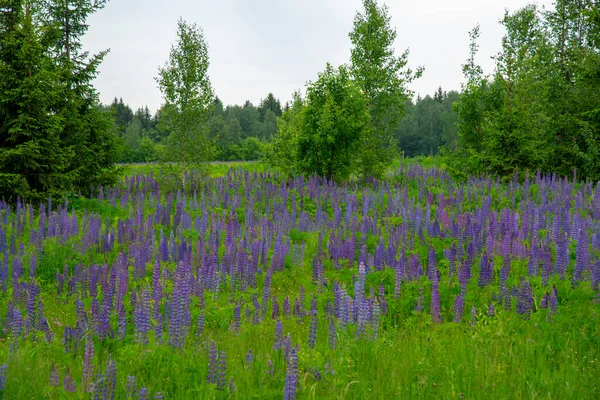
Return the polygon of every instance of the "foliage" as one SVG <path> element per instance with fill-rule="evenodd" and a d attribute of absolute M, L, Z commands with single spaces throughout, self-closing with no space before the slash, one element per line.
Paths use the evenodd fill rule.
<path fill-rule="evenodd" d="M 405 86 L 423 73 L 421 67 L 414 72 L 406 67 L 409 53 L 407 49 L 398 58 L 394 54 L 394 44 L 397 34 L 391 23 L 386 5 L 379 6 L 376 0 L 363 0 L 363 11 L 355 16 L 353 30 L 349 35 L 353 46 L 351 50 L 351 73 L 367 100 L 371 121 L 370 133 L 364 137 L 361 153 L 360 174 L 367 177 L 372 175 L 380 177 L 394 158 L 396 148 L 394 133 L 404 113 L 404 102 L 409 98 L 410 92 Z"/>
<path fill-rule="evenodd" d="M 479 27 L 471 32 L 470 58 L 463 68 L 466 80 L 457 108 L 459 140 L 457 153 L 447 153 L 448 163 L 452 171 L 465 177 L 471 174 L 490 174 L 509 178 L 517 171 L 551 171 L 563 176 L 570 175 L 576 168 L 579 178 L 600 180 L 600 130 L 595 112 L 600 101 L 598 35 L 597 7 L 591 4 L 558 0 L 554 10 L 541 11 L 534 5 L 527 6 L 511 14 L 507 12 L 501 22 L 507 30 L 502 42 L 503 50 L 495 57 L 496 67 L 493 75 L 485 76 L 475 62 Z"/>
<path fill-rule="evenodd" d="M 38 201 L 48 196 L 59 196 L 65 191 L 88 191 L 91 186 L 114 183 L 118 173 L 113 165 L 115 146 L 107 121 L 97 107 L 97 96 L 91 82 L 106 51 L 90 57 L 82 50 L 81 37 L 87 31 L 86 18 L 102 7 L 104 2 L 72 1 L 56 1 L 14 0 L 1 8 L 0 42 L 0 196 L 15 202 L 17 196 Z"/>
<path fill-rule="evenodd" d="M 177 44 L 171 47 L 169 59 L 164 67 L 159 68 L 159 73 L 156 80 L 166 102 L 164 109 L 165 118 L 160 120 L 170 132 L 166 142 L 168 159 L 164 161 L 178 161 L 184 166 L 190 164 L 194 165 L 213 158 L 216 150 L 212 141 L 208 139 L 205 129 L 205 125 L 212 111 L 214 98 L 213 90 L 207 73 L 209 64 L 208 48 L 202 30 L 194 24 L 187 24 L 184 20 L 178 19 Z"/>
<path fill-rule="evenodd" d="M 313 174 L 335 180 L 342 180 L 346 179 L 359 168 L 358 155 L 367 135 L 369 124 L 369 117 L 367 105 L 358 85 L 350 79 L 350 74 L 346 67 L 341 66 L 336 70 L 328 63 L 325 71 L 319 74 L 317 81 L 308 84 L 306 96 L 307 103 L 302 112 L 300 130 L 297 139 L 297 153 L 299 170 L 308 175 Z"/>
<path fill-rule="evenodd" d="M 295 170 L 298 156 L 298 139 L 302 131 L 303 117 L 303 112 L 305 104 L 300 92 L 296 91 L 293 95 L 293 100 L 277 121 L 277 132 L 266 147 L 264 156 L 262 161 L 271 166 L 276 168 L 286 175 L 290 175 Z"/>

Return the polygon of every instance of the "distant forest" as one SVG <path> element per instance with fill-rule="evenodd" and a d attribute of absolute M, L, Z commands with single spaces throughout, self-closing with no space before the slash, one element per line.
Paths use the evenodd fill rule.
<path fill-rule="evenodd" d="M 213 113 L 207 123 L 209 137 L 216 140 L 218 150 L 217 161 L 247 161 L 261 159 L 264 146 L 277 132 L 277 118 L 290 107 L 289 103 L 283 104 L 270 92 L 257 106 L 248 100 L 242 105 L 231 105 L 225 106 L 219 97 L 215 97 Z M 396 138 L 399 149 L 408 157 L 439 154 L 440 145 L 450 149 L 455 149 L 457 138 L 457 125 L 458 115 L 453 109 L 453 104 L 459 100 L 459 93 L 455 91 L 444 91 L 441 87 L 431 96 L 417 96 L 415 100 L 407 100 L 405 104 L 405 114 L 396 131 Z M 161 122 L 162 108 L 153 115 L 147 106 L 134 110 L 120 98 L 115 98 L 111 104 L 99 106 L 108 114 L 113 122 L 113 127 L 117 140 L 118 153 L 117 160 L 122 163 L 152 162 L 159 160 L 164 147 L 162 143 L 170 133 Z"/>

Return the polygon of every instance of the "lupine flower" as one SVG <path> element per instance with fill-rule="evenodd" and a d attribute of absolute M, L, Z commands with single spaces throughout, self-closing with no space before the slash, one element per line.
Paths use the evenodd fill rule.
<path fill-rule="evenodd" d="M 218 370 L 217 389 L 219 390 L 223 390 L 225 389 L 226 379 L 226 355 L 225 351 L 219 351 L 218 362 Z"/>
<path fill-rule="evenodd" d="M 109 400 L 113 400 L 115 397 L 117 378 L 116 364 L 109 354 L 109 358 L 107 362 L 105 373 L 105 384 L 106 396 L 105 398 Z"/>
<path fill-rule="evenodd" d="M 457 323 L 461 322 L 463 318 L 463 314 L 465 298 L 465 291 L 463 290 L 459 293 L 460 294 L 456 296 L 454 306 L 454 316 L 453 321 Z"/>
<path fill-rule="evenodd" d="M 69 369 L 67 369 L 67 371 L 65 375 L 63 383 L 63 387 L 66 392 L 70 392 L 73 393 L 77 391 L 76 384 L 71 375 Z"/>
<path fill-rule="evenodd" d="M 207 383 L 211 384 L 212 383 L 217 383 L 218 353 L 216 345 L 212 340 L 209 347 L 208 368 Z"/>
<path fill-rule="evenodd" d="M 431 307 L 431 315 L 434 322 L 442 323 L 440 312 L 440 304 L 439 285 L 438 281 L 434 280 L 432 284 Z"/>
<path fill-rule="evenodd" d="M 253 353 L 251 349 L 249 349 L 246 355 L 246 366 L 248 366 L 253 363 L 254 359 L 254 357 Z"/>
<path fill-rule="evenodd" d="M 281 321 L 282 320 L 277 320 L 275 327 L 275 336 L 273 349 L 276 350 L 280 348 L 282 344 L 283 334 L 283 325 Z"/>
<path fill-rule="evenodd" d="M 60 377 L 55 365 L 53 363 L 51 369 L 49 385 L 55 387 L 61 386 L 60 385 Z"/>
<path fill-rule="evenodd" d="M 88 337 L 86 340 L 85 352 L 84 357 L 84 362 L 82 378 L 82 385 L 85 391 L 91 392 L 93 388 L 92 387 L 93 367 L 94 347 L 92 339 Z"/>
<path fill-rule="evenodd" d="M 328 343 L 330 348 L 334 350 L 336 349 L 337 340 L 336 325 L 334 318 L 330 318 L 329 328 Z"/>
<path fill-rule="evenodd" d="M 297 353 L 295 347 L 292 347 L 289 354 L 286 374 L 284 394 L 284 400 L 294 400 L 296 397 L 296 392 L 298 376 L 297 363 Z"/>
<path fill-rule="evenodd" d="M 2 364 L 4 365 L 0 365 L 0 391 L 1 391 L 5 390 L 6 382 L 6 376 L 7 364 Z"/>
<path fill-rule="evenodd" d="M 490 317 L 495 316 L 495 310 L 493 302 L 490 302 L 487 309 L 487 315 Z"/>
<path fill-rule="evenodd" d="M 147 388 L 140 388 L 139 392 L 138 393 L 138 399 L 141 400 L 148 400 L 149 398 L 149 389 Z"/>
<path fill-rule="evenodd" d="M 127 379 L 126 391 L 126 395 L 128 399 L 133 399 L 136 394 L 137 390 L 137 386 L 136 377 L 134 376 L 128 376 Z"/>
<path fill-rule="evenodd" d="M 280 318 L 279 317 L 280 312 L 279 309 L 279 304 L 276 296 L 273 296 L 272 307 L 272 313 L 271 318 L 274 319 Z"/>
<path fill-rule="evenodd" d="M 289 296 L 284 299 L 283 308 L 283 312 L 285 316 L 289 316 L 291 312 Z"/>
<path fill-rule="evenodd" d="M 517 313 L 525 316 L 527 319 L 534 307 L 534 303 L 533 292 L 530 283 L 526 280 L 522 280 L 521 284 L 519 287 L 517 301 Z"/>

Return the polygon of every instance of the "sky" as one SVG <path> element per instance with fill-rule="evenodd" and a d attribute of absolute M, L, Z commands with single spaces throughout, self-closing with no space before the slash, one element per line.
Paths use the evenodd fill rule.
<path fill-rule="evenodd" d="M 179 17 L 202 28 L 209 50 L 209 76 L 216 94 L 226 104 L 243 104 L 247 99 L 256 105 L 271 92 L 283 103 L 291 99 L 295 90 L 304 88 L 307 82 L 316 79 L 318 72 L 323 71 L 327 62 L 335 66 L 349 62 L 351 45 L 348 35 L 353 27 L 354 16 L 362 7 L 362 0 L 156 0 L 136 1 L 114 0 L 88 19 L 90 27 L 84 41 L 84 48 L 92 53 L 110 49 L 101 66 L 94 84 L 103 103 L 110 103 L 116 96 L 135 109 L 147 105 L 153 113 L 164 102 L 155 80 L 159 69 L 168 59 L 171 46 L 176 43 L 177 21 Z M 524 0 L 388 0 L 389 15 L 398 35 L 394 44 L 397 56 L 409 48 L 409 67 L 423 66 L 425 71 L 422 77 L 409 85 L 409 89 L 422 96 L 433 93 L 440 86 L 445 90 L 459 90 L 463 79 L 461 66 L 468 56 L 468 32 L 478 23 L 481 27 L 478 61 L 486 73 L 493 72 L 493 55 L 500 51 L 503 28 L 499 23 L 506 10 L 514 11 L 531 2 Z M 552 8 L 551 0 L 537 0 L 540 7 Z"/>

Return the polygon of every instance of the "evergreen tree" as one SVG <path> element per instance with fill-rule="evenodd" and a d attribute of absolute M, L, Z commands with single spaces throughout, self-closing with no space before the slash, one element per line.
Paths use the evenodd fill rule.
<path fill-rule="evenodd" d="M 98 107 L 98 97 L 92 83 L 98 72 L 98 67 L 109 50 L 90 56 L 88 52 L 83 50 L 82 39 L 88 29 L 87 18 L 104 7 L 107 0 L 46 0 L 41 18 L 47 26 L 57 27 L 60 33 L 53 47 L 54 59 L 60 71 L 62 86 L 59 103 L 57 108 L 63 119 L 63 130 L 61 136 L 65 146 L 71 147 L 77 156 L 72 159 L 71 168 L 76 175 L 75 186 L 85 192 L 102 184 L 109 184 L 115 182 L 117 177 L 114 164 L 115 154 L 115 144 L 114 137 L 110 130 L 110 120 Z"/>
<path fill-rule="evenodd" d="M 39 26 L 36 21 L 41 5 L 39 1 L 31 0 L 12 0 L 4 3 L 0 13 L 0 197 L 14 202 L 18 196 L 38 201 L 48 195 L 57 196 L 63 191 L 72 189 L 75 177 L 70 165 L 74 157 L 73 149 L 61 142 L 63 117 L 54 112 L 56 105 L 60 98 L 60 76 L 54 64 L 49 51 L 58 32 L 53 26 Z"/>

